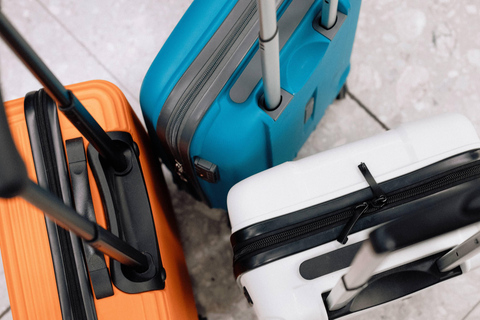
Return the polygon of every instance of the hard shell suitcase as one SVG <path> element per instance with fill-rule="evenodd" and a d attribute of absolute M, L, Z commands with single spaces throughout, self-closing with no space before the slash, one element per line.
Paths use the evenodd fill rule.
<path fill-rule="evenodd" d="M 39 210 L 19 197 L 0 201 L 0 245 L 13 317 L 17 319 L 196 319 L 197 315 L 184 258 L 173 215 L 167 188 L 156 160 L 149 149 L 147 134 L 120 90 L 112 84 L 104 81 L 92 81 L 69 86 L 69 92 L 64 89 L 2 15 L 0 31 L 3 37 L 55 97 L 66 93 L 72 104 L 60 104 L 61 113 L 57 115 L 55 102 L 42 90 L 5 104 L 6 115 L 0 110 L 3 157 L 0 176 L 2 197 L 20 196 L 47 209 Z M 80 137 L 95 132 L 96 121 L 107 131 L 112 143 L 123 150 L 128 168 L 119 173 L 113 164 L 92 146 L 100 140 L 89 143 Z M 51 217 L 51 197 L 58 202 L 53 212 L 60 212 L 53 220 L 43 217 L 42 211 Z M 25 168 L 28 177 L 51 191 L 56 196 L 51 196 L 22 175 Z M 8 138 L 9 127 L 25 167 Z M 53 222 L 72 231 L 64 234 Z M 128 266 L 134 264 L 148 265 L 148 269 Z M 113 258 L 104 258 L 100 251 L 110 253 Z M 69 212 L 71 221 L 63 221 Z M 88 240 L 82 243 L 76 235 Z M 78 213 L 70 209 L 73 204 Z M 87 110 L 78 109 L 83 104 Z M 95 120 L 88 120 L 91 113 Z M 82 134 L 75 127 L 81 128 Z"/>
<path fill-rule="evenodd" d="M 277 1 L 278 33 L 280 48 L 280 66 L 281 104 L 272 111 L 267 110 L 262 103 L 263 90 L 262 71 L 258 46 L 258 20 L 256 0 L 218 1 L 195 0 L 191 5 L 153 62 L 143 82 L 140 97 L 141 106 L 150 135 L 157 145 L 157 151 L 164 162 L 174 174 L 176 182 L 213 207 L 226 208 L 226 196 L 229 189 L 237 182 L 249 176 L 293 158 L 314 129 L 327 108 L 342 90 L 349 72 L 351 52 L 360 8 L 360 0 L 338 0 L 338 11 L 333 14 L 337 22 L 329 29 L 323 28 L 320 23 L 324 1 L 316 0 L 291 0 Z"/>
<path fill-rule="evenodd" d="M 480 224 L 465 226 L 479 220 L 478 202 L 480 193 L 480 141 L 474 127 L 463 115 L 447 114 L 401 126 L 385 133 L 292 162 L 287 162 L 246 179 L 233 187 L 228 195 L 228 207 L 232 230 L 231 241 L 234 253 L 234 271 L 237 281 L 260 319 L 333 319 L 390 301 L 465 272 L 480 264 L 478 257 L 463 261 L 461 266 L 447 272 L 440 272 L 435 266 L 436 261 L 450 249 L 479 231 Z M 403 217 L 411 219 L 406 224 L 378 229 L 385 235 L 398 231 L 412 243 L 420 243 L 405 248 L 386 236 L 380 243 L 390 249 L 403 248 L 393 253 L 386 259 L 369 260 L 362 255 L 355 269 L 354 281 L 362 269 L 376 275 L 368 282 L 365 278 L 354 286 L 345 284 L 351 296 L 339 310 L 330 310 L 327 300 L 328 293 L 342 276 L 371 230 L 387 222 Z"/>

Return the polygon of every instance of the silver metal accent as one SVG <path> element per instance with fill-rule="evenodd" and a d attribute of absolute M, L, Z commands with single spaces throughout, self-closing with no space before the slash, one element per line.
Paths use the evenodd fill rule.
<path fill-rule="evenodd" d="M 331 291 L 327 299 L 327 304 L 329 311 L 337 310 L 348 304 L 365 286 L 377 268 L 384 260 L 388 254 L 377 254 L 374 250 L 370 240 L 368 240 L 363 243 L 353 261 L 349 270 L 337 283 Z"/>
<path fill-rule="evenodd" d="M 275 1 L 271 0 L 257 0 L 257 4 L 258 8 L 260 25 L 259 38 L 259 48 L 261 57 L 265 102 L 265 109 L 272 110 L 279 106 L 281 100 L 280 87 L 280 73 L 279 50 L 278 30 L 277 26 Z"/>
<path fill-rule="evenodd" d="M 262 77 L 261 60 L 259 51 L 257 51 L 230 90 L 229 95 L 233 102 L 241 104 L 247 100 Z M 278 21 L 279 45 L 279 49 L 281 50 L 298 26 L 307 12 L 312 6 L 315 1 L 313 0 L 293 0 Z"/>
<path fill-rule="evenodd" d="M 265 39 L 270 39 L 274 36 L 277 31 L 277 17 L 276 12 L 277 8 L 274 0 L 257 0 L 257 4 L 259 16 L 259 32 L 260 38 Z"/>
<path fill-rule="evenodd" d="M 321 21 L 321 25 L 326 29 L 329 29 L 333 27 L 335 23 L 337 18 L 338 0 L 323 0 L 322 9 Z"/>
<path fill-rule="evenodd" d="M 189 181 L 186 179 L 184 169 L 182 164 L 177 160 L 175 160 L 175 167 L 177 175 L 182 181 L 187 182 Z"/>
<path fill-rule="evenodd" d="M 280 75 L 279 50 L 278 37 L 278 33 L 277 32 L 274 37 L 267 42 L 265 42 L 261 39 L 259 39 L 259 45 L 262 64 L 262 68 L 265 102 L 265 106 L 268 110 L 272 110 L 279 106 L 281 100 Z"/>
<path fill-rule="evenodd" d="M 454 248 L 439 259 L 436 264 L 441 272 L 446 272 L 451 270 L 480 253 L 480 231 Z"/>

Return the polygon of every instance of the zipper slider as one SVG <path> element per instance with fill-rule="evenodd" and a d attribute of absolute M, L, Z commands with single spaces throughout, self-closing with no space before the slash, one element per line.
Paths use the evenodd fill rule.
<path fill-rule="evenodd" d="M 368 184 L 374 196 L 374 199 L 368 202 L 364 202 L 356 207 L 353 215 L 342 230 L 340 234 L 337 239 L 340 243 L 344 244 L 348 241 L 348 237 L 353 227 L 359 218 L 371 207 L 378 209 L 382 208 L 387 202 L 387 198 L 381 188 L 375 180 L 365 163 L 362 162 L 358 167 Z"/>
<path fill-rule="evenodd" d="M 177 160 L 175 160 L 175 167 L 177 176 L 183 181 L 185 182 L 189 182 L 188 181 L 185 176 L 184 173 L 183 165 Z"/>
<path fill-rule="evenodd" d="M 341 244 L 345 244 L 348 240 L 348 236 L 350 233 L 353 227 L 357 221 L 360 217 L 362 215 L 368 210 L 369 206 L 368 202 L 363 202 L 363 203 L 355 207 L 355 210 L 353 215 L 349 220 L 342 230 L 340 234 L 337 238 L 337 241 L 341 243 Z"/>

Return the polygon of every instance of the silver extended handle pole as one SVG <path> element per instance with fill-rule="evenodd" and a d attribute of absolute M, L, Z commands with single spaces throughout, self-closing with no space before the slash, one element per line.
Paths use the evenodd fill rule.
<path fill-rule="evenodd" d="M 468 190 L 460 188 L 443 192 L 444 201 L 427 199 L 422 203 L 417 203 L 417 208 L 409 214 L 383 225 L 371 232 L 368 239 L 363 244 L 355 257 L 349 270 L 337 283 L 331 291 L 326 301 L 329 310 L 337 310 L 347 305 L 363 288 L 367 284 L 370 277 L 389 254 L 393 252 L 464 227 L 471 224 L 480 221 L 480 210 L 476 209 L 470 212 L 464 209 L 472 202 L 478 199 L 478 189 Z M 468 239 L 475 245 L 473 249 L 476 253 L 479 240 L 475 236 Z M 459 204 L 449 199 L 460 197 L 467 199 Z M 446 256 L 455 255 L 463 245 L 459 245 L 453 253 Z M 449 260 L 441 266 L 449 267 L 453 262 Z M 464 250 L 468 252 L 473 250 Z"/>
<path fill-rule="evenodd" d="M 276 7 L 275 0 L 257 0 L 259 15 L 260 26 L 259 41 L 260 53 L 262 64 L 263 81 L 264 85 L 265 106 L 267 110 L 272 110 L 279 106 L 281 101 L 280 74 L 279 49 L 279 43 L 277 23 L 276 12 Z"/>
<path fill-rule="evenodd" d="M 441 272 L 446 272 L 451 270 L 480 253 L 480 231 L 454 248 L 439 259 L 436 264 Z"/>
<path fill-rule="evenodd" d="M 321 24 L 325 29 L 329 29 L 332 28 L 336 21 L 337 15 L 338 4 L 338 0 L 323 0 L 322 11 L 321 20 Z"/>
<path fill-rule="evenodd" d="M 363 243 L 353 261 L 349 271 L 343 277 L 333 288 L 327 298 L 328 309 L 332 311 L 340 309 L 349 303 L 364 287 L 379 265 L 381 264 L 388 254 L 377 254 L 373 249 L 371 241 L 368 240 Z"/>

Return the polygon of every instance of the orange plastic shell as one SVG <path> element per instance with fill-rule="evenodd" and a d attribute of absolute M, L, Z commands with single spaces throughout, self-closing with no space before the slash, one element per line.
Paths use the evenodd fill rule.
<path fill-rule="evenodd" d="M 68 86 L 92 115 L 106 131 L 122 131 L 129 132 L 139 147 L 141 164 L 153 214 L 163 264 L 167 274 L 165 289 L 137 294 L 127 294 L 114 287 L 114 296 L 95 301 L 98 320 L 111 319 L 198 319 L 191 286 L 167 188 L 160 168 L 149 147 L 147 134 L 122 93 L 115 85 L 105 81 L 90 81 Z M 43 213 L 20 198 L 0 200 L 0 244 L 13 319 L 62 319 L 61 315 L 52 260 L 44 217 Z M 5 103 L 8 121 L 18 150 L 25 162 L 30 178 L 36 181 L 35 171 L 24 114 L 23 99 L 18 99 Z M 98 223 L 105 227 L 105 218 L 100 196 L 93 176 L 89 168 L 89 176 L 93 201 Z M 59 119 L 64 141 L 81 135 L 60 112 Z M 88 142 L 84 139 L 86 147 Z"/>

